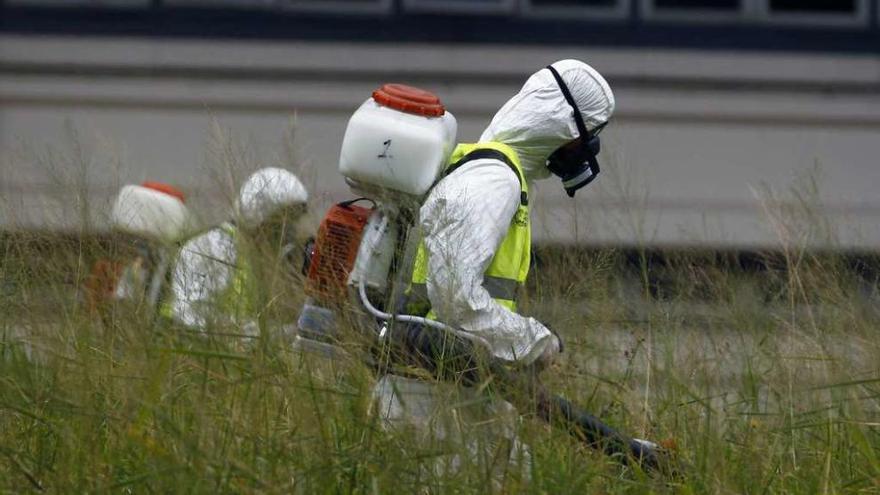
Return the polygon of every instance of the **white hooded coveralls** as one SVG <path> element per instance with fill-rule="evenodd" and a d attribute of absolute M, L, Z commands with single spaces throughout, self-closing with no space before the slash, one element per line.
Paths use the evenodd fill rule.
<path fill-rule="evenodd" d="M 467 163 L 440 181 L 430 192 L 420 211 L 420 224 L 428 257 L 427 293 L 438 320 L 468 332 L 488 346 L 494 356 L 504 361 L 531 364 L 554 342 L 551 332 L 537 320 L 514 313 L 495 302 L 483 285 L 483 275 L 504 238 L 520 201 L 520 185 L 514 172 L 504 163 L 495 159 L 479 159 Z M 558 148 L 579 137 L 573 109 L 566 100 L 550 70 L 542 69 L 531 76 L 519 92 L 498 111 L 480 138 L 480 142 L 497 141 L 509 145 L 517 152 L 528 181 L 550 177 L 545 161 Z M 444 384 L 435 384 L 389 375 L 381 379 L 374 392 L 378 400 L 379 413 L 392 424 L 406 423 L 418 426 L 429 422 L 428 414 L 436 414 L 440 408 L 455 408 L 456 401 L 439 397 Z M 581 112 L 588 130 L 608 121 L 614 111 L 615 101 L 609 85 L 599 73 L 585 63 L 575 60 L 563 60 L 553 64 L 565 82 Z M 506 408 L 492 403 L 489 408 L 500 410 Z"/>
<path fill-rule="evenodd" d="M 473 334 L 488 344 L 494 356 L 505 361 L 529 364 L 542 353 L 552 336 L 546 327 L 536 320 L 513 313 L 495 302 L 483 286 L 483 275 L 506 233 L 520 201 L 520 186 L 515 173 L 504 163 L 495 159 L 481 159 L 467 163 L 439 182 L 429 194 L 420 211 L 421 225 L 429 260 L 428 296 L 439 320 Z M 518 153 L 527 180 L 532 181 L 550 176 L 545 161 L 554 150 L 578 137 L 572 106 L 568 104 L 549 70 L 542 69 L 530 77 L 521 90 L 500 109 L 480 138 L 481 142 L 498 141 L 510 146 Z M 588 65 L 576 60 L 563 60 L 553 64 L 569 88 L 581 111 L 588 130 L 608 121 L 614 110 L 614 97 L 606 81 Z"/>
<path fill-rule="evenodd" d="M 228 289 L 235 279 L 240 254 L 233 234 L 235 227 L 228 223 L 212 229 L 188 241 L 181 250 L 172 277 L 170 315 L 175 322 L 194 329 L 205 329 L 210 323 L 229 323 L 238 325 L 245 334 L 256 333 L 255 321 L 230 321 L 229 315 L 216 305 L 218 296 Z M 236 204 L 235 215 L 241 225 L 251 228 L 258 226 L 277 211 L 287 206 L 304 205 L 308 199 L 307 191 L 299 179 L 292 173 L 282 169 L 269 167 L 257 171 L 248 178 L 242 186 Z"/>

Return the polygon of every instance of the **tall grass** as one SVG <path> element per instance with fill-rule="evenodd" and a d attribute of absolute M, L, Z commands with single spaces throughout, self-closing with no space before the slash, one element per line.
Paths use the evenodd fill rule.
<path fill-rule="evenodd" d="M 155 325 L 132 308 L 118 307 L 103 322 L 85 309 L 79 296 L 89 266 L 98 258 L 117 255 L 124 247 L 118 239 L 85 235 L 59 236 L 17 232 L 0 237 L 0 490 L 11 492 L 481 493 L 490 491 L 540 493 L 863 493 L 880 491 L 880 352 L 877 281 L 866 267 L 878 267 L 876 258 L 805 249 L 802 240 L 821 220 L 804 220 L 808 201 L 791 210 L 792 200 L 769 191 L 761 196 L 771 226 L 784 237 L 778 252 L 749 254 L 694 251 L 654 252 L 643 250 L 541 248 L 524 309 L 552 325 L 568 344 L 562 363 L 543 374 L 548 385 L 634 436 L 667 441 L 687 467 L 681 478 L 668 479 L 625 468 L 523 412 L 519 435 L 533 448 L 528 481 L 513 470 L 499 478 L 488 458 L 465 455 L 458 472 L 438 474 L 429 466 L 461 447 L 412 432 L 386 432 L 371 411 L 372 372 L 354 359 L 329 360 L 294 351 L 281 331 L 269 334 L 266 346 L 221 336 L 196 336 Z M 272 314 L 273 327 L 295 320 L 302 280 L 290 278 Z"/>

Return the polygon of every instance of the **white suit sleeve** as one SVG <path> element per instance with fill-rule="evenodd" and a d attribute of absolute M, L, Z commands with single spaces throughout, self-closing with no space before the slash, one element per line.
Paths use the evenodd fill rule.
<path fill-rule="evenodd" d="M 217 297 L 228 285 L 232 280 L 235 263 L 235 250 L 234 241 L 229 234 L 220 229 L 213 229 L 187 242 L 181 250 L 173 273 L 171 288 L 173 296 L 172 315 L 175 321 L 189 327 L 204 329 L 209 321 L 215 320 L 217 312 L 214 306 Z"/>
<path fill-rule="evenodd" d="M 483 275 L 504 238 L 519 204 L 520 187 L 516 174 L 505 164 L 495 159 L 482 159 L 468 163 L 438 183 L 432 190 L 420 211 L 420 224 L 428 256 L 428 268 L 427 293 L 433 309 L 439 320 L 470 333 L 488 345 L 493 355 L 506 361 L 530 363 L 542 353 L 552 337 L 548 329 L 535 319 L 524 317 L 508 310 L 493 300 L 483 285 Z"/>

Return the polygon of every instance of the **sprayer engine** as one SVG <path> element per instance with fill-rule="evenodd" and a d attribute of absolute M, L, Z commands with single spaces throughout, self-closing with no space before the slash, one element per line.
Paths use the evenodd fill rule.
<path fill-rule="evenodd" d="M 346 295 L 345 289 L 351 272 L 355 263 L 365 227 L 373 210 L 349 202 L 345 202 L 334 205 L 330 208 L 320 225 L 308 269 L 306 284 L 306 291 L 309 296 L 326 303 L 342 301 Z"/>

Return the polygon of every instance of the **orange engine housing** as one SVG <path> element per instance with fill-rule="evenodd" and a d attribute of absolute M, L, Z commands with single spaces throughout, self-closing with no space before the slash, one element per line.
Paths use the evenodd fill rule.
<path fill-rule="evenodd" d="M 306 289 L 307 294 L 327 302 L 334 301 L 339 302 L 343 300 L 346 294 L 347 279 L 354 266 L 364 229 L 373 209 L 353 205 L 348 201 L 331 207 L 320 224 L 314 250 L 307 274 Z"/>

